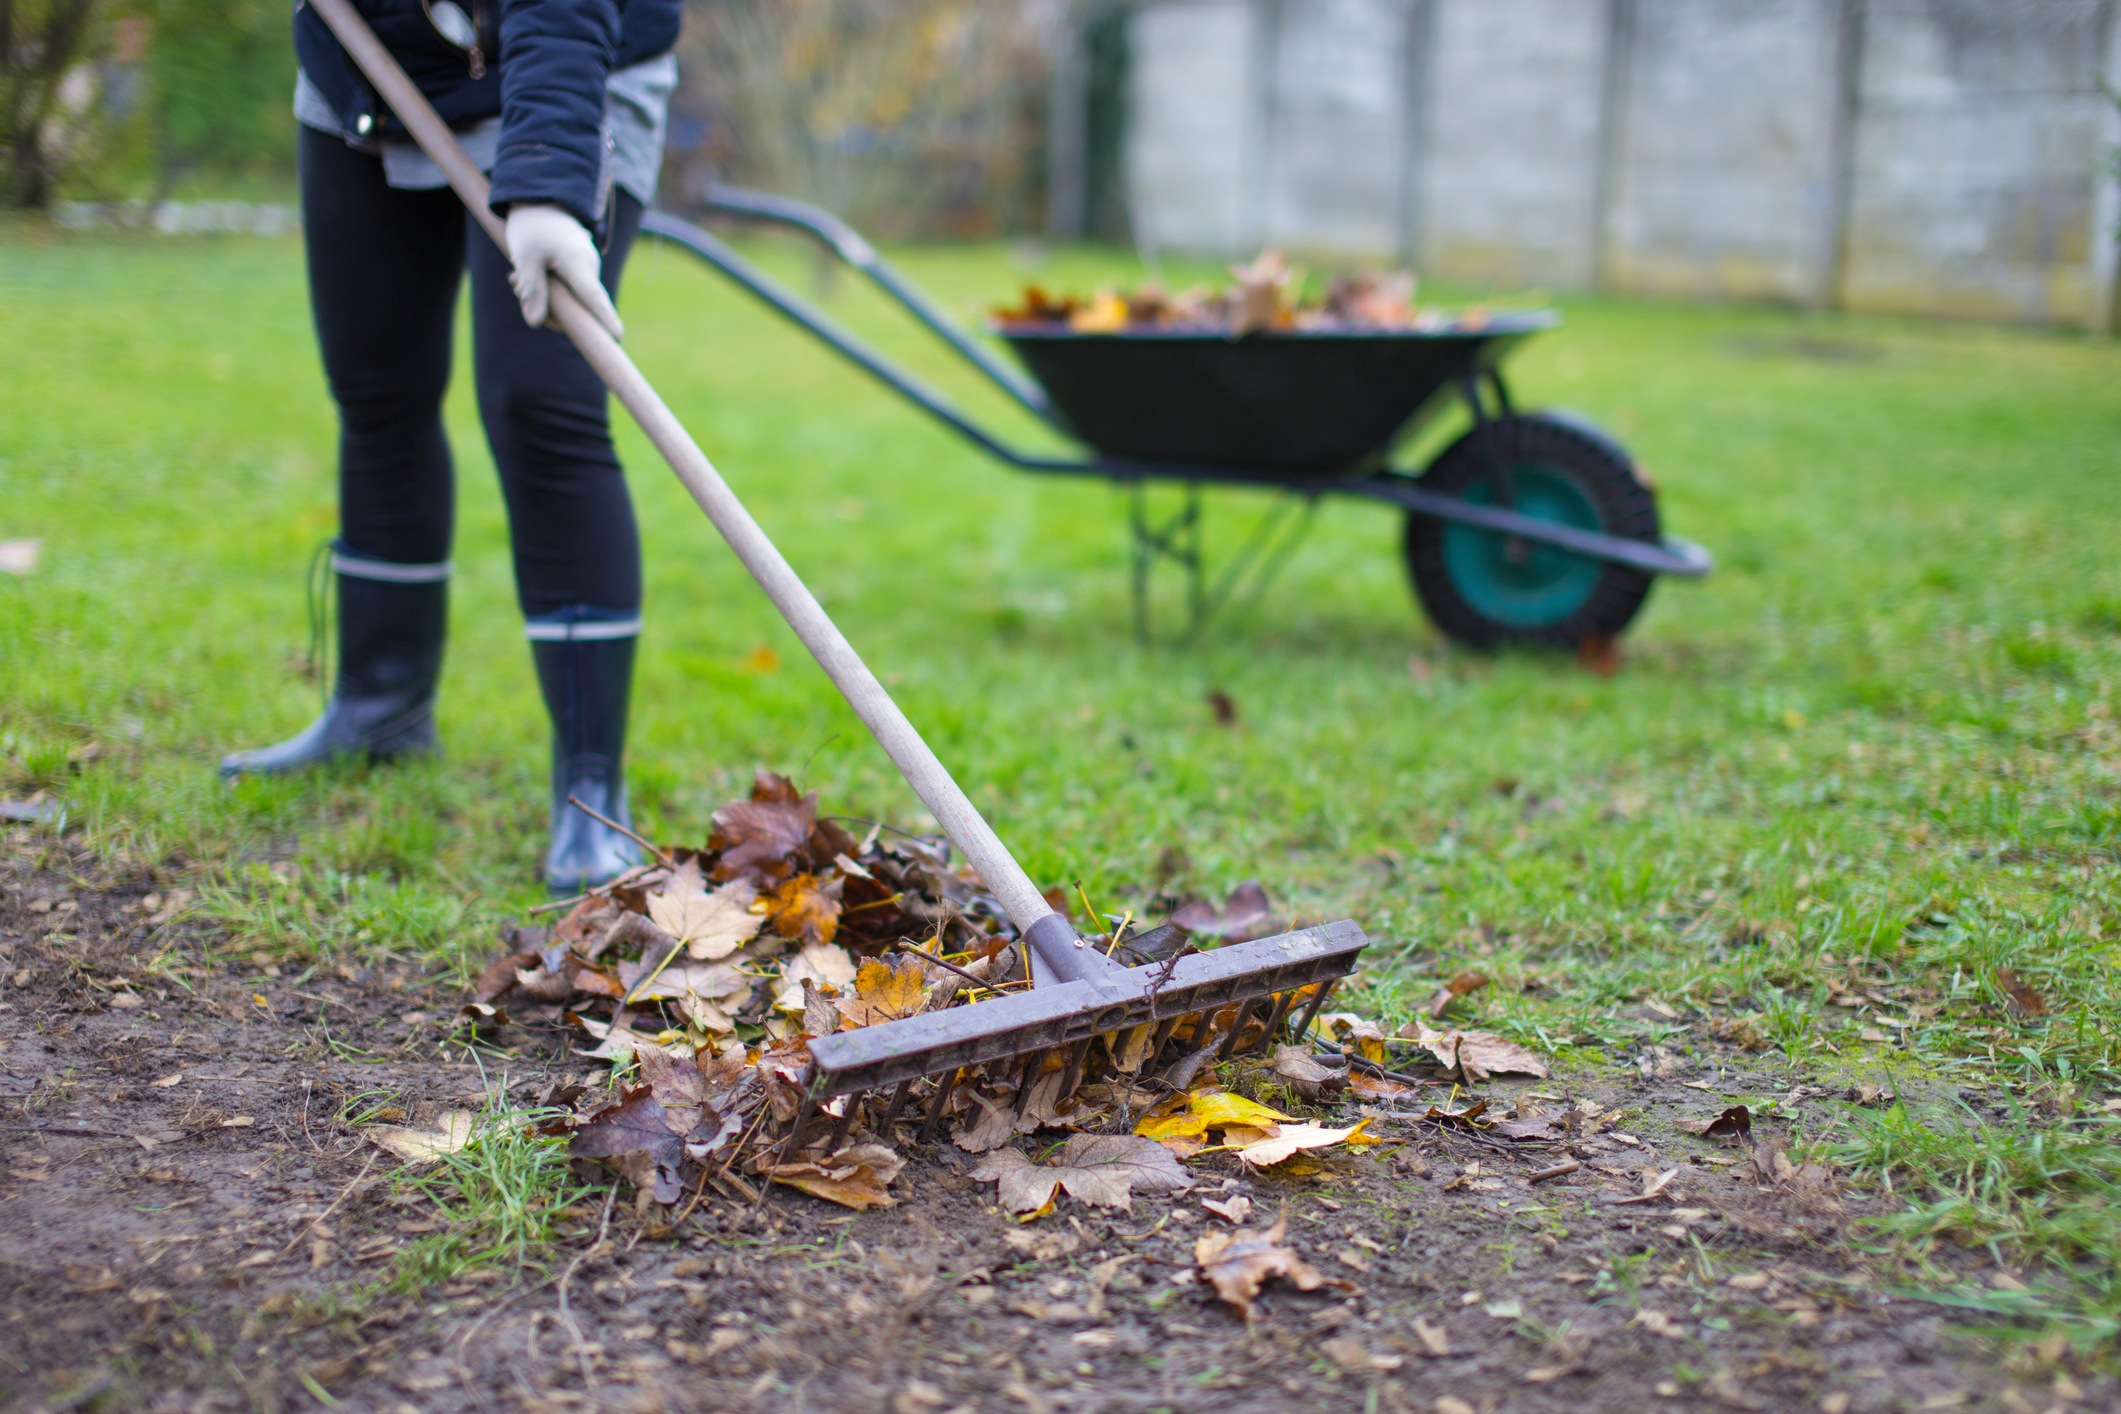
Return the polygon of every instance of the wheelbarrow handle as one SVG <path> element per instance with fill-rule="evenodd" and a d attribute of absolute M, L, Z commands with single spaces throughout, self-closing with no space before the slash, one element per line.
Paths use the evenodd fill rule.
<path fill-rule="evenodd" d="M 943 829 L 1002 905 L 1009 918 L 1061 981 L 1096 970 L 1085 959 L 1103 956 L 1080 946 L 1068 921 L 1046 903 L 1039 890 L 636 365 L 566 285 L 553 282 L 551 316 L 634 419 Z M 308 0 L 424 152 L 439 166 L 465 206 L 505 251 L 505 226 L 490 208 L 488 180 L 348 0 Z"/>

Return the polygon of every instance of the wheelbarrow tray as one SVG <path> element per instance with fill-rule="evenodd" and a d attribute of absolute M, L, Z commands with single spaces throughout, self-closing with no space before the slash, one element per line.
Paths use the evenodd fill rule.
<path fill-rule="evenodd" d="M 1014 325 L 996 327 L 1074 433 L 1107 458 L 1123 461 L 1216 467 L 1274 477 L 1335 476 L 1380 460 L 1444 389 L 1494 368 L 1519 341 L 1559 322 L 1548 310 L 1490 317 L 1480 328 L 1394 331 L 1259 331 L 1235 338 L 1212 330 L 1088 333 Z"/>

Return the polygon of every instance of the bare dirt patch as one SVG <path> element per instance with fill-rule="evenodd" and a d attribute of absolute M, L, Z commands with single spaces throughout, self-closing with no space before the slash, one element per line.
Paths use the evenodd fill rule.
<path fill-rule="evenodd" d="M 0 869 L 0 1397 L 8 1408 L 496 1410 L 1283 1410 L 1847 1409 L 2115 1407 L 2113 1381 L 2016 1365 L 1870 1265 L 1857 1223 L 1871 1200 L 1796 1180 L 1746 1148 L 1679 1128 L 1749 1094 L 1803 1104 L 1764 1063 L 1718 1049 L 1671 1053 L 1637 1069 L 1481 1088 L 1499 1110 L 1525 1091 L 1621 1109 L 1628 1118 L 1592 1138 L 1524 1147 L 1418 1120 L 1421 1107 L 1377 1111 L 1372 1127 L 1398 1146 L 1326 1161 L 1302 1178 L 1250 1173 L 1228 1155 L 1195 1159 L 1193 1192 L 1141 1197 L 1121 1216 L 1072 1205 L 1025 1227 L 1004 1218 L 970 1157 L 947 1145 L 914 1151 L 897 1207 L 857 1215 L 780 1187 L 755 1206 L 708 1194 L 679 1225 L 601 1186 L 534 1268 L 489 1268 L 447 1286 L 393 1289 L 403 1250 L 437 1227 L 436 1211 L 357 1120 L 426 1124 L 448 1109 L 535 1101 L 561 1079 L 601 1085 L 603 1068 L 520 1030 L 478 1057 L 446 1039 L 458 997 L 410 973 L 351 969 L 267 974 L 142 906 L 157 881 L 33 869 L 18 855 Z M 1196 1279 L 1195 1245 L 1241 1197 L 1255 1229 L 1288 1212 L 1286 1244 L 1331 1282 L 1308 1294 L 1270 1280 L 1249 1325 Z"/>

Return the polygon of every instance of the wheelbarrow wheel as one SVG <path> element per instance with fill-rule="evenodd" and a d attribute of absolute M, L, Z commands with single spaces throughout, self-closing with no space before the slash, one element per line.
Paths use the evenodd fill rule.
<path fill-rule="evenodd" d="M 1616 637 L 1639 612 L 1653 581 L 1645 572 L 1458 523 L 1410 513 L 1405 531 L 1405 553 L 1415 592 L 1440 632 L 1479 651 L 1515 646 L 1576 648 L 1587 640 Z M 1654 543 L 1660 534 L 1654 495 L 1623 448 L 1595 428 L 1554 414 L 1508 415 L 1489 424 L 1492 453 L 1477 427 L 1446 449 L 1421 478 L 1421 487 L 1484 505 L 1501 502 L 1490 456 L 1510 469 L 1512 507 L 1524 515 Z"/>

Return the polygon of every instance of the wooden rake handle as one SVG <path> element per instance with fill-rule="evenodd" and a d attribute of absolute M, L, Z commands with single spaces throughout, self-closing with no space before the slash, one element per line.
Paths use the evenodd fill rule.
<path fill-rule="evenodd" d="M 944 830 L 1002 904 L 1019 932 L 1076 952 L 1073 929 L 1046 904 L 1038 889 L 706 456 L 621 347 L 561 280 L 551 281 L 551 319 L 569 338 L 636 422 Z M 420 147 L 437 163 L 464 204 L 505 252 L 504 224 L 489 207 L 489 182 L 348 0 L 308 0 Z"/>

